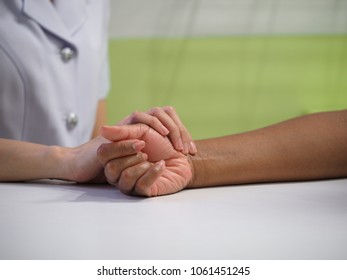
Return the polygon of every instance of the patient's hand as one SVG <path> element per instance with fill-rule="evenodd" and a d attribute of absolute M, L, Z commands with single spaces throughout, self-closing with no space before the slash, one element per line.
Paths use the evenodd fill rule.
<path fill-rule="evenodd" d="M 109 127 L 103 127 L 101 132 L 102 136 L 113 142 L 101 145 L 98 151 L 98 156 L 105 169 L 105 174 L 109 183 L 117 186 L 123 193 L 145 196 L 154 196 L 170 194 L 182 190 L 189 182 L 192 178 L 192 169 L 186 155 L 174 149 L 169 139 L 165 137 L 146 125 L 142 124 L 121 126 Z M 139 153 L 119 156 L 112 147 L 118 142 L 118 146 L 122 140 L 125 144 L 132 140 Z"/>

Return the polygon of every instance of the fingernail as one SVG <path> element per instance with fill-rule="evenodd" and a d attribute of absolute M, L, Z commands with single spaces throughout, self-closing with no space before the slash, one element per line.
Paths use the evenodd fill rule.
<path fill-rule="evenodd" d="M 184 146 L 183 148 L 183 143 L 181 138 L 179 138 L 176 148 L 178 150 L 183 150 Z"/>
<path fill-rule="evenodd" d="M 163 135 L 168 135 L 169 134 L 169 130 L 163 125 L 161 125 L 161 128 Z"/>
<path fill-rule="evenodd" d="M 197 153 L 197 149 L 195 144 L 192 140 L 190 143 L 190 149 L 193 154 Z"/>
<path fill-rule="evenodd" d="M 154 166 L 155 171 L 159 171 L 163 169 L 165 166 L 165 161 L 163 160 L 160 161 L 155 164 L 155 168 Z"/>
<path fill-rule="evenodd" d="M 139 154 L 142 158 L 145 162 L 148 158 L 148 155 L 146 153 L 142 153 L 140 152 Z"/>
<path fill-rule="evenodd" d="M 138 141 L 134 143 L 133 142 L 132 146 L 134 150 L 138 152 L 138 151 L 142 150 L 145 146 L 145 142 L 143 141 Z"/>
<path fill-rule="evenodd" d="M 184 143 L 184 147 L 183 152 L 185 154 L 189 153 L 189 146 L 191 146 L 187 143 Z"/>

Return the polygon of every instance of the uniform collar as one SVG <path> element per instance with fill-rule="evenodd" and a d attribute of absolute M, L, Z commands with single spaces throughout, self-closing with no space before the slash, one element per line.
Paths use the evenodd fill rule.
<path fill-rule="evenodd" d="M 87 1 L 83 0 L 75 0 L 71 1 L 65 0 L 56 0 L 54 5 L 49 2 L 49 0 L 42 1 L 32 0 L 22 0 L 22 12 L 35 21 L 39 24 L 45 29 L 57 36 L 67 41 L 72 43 L 72 35 L 82 26 L 85 21 L 87 16 L 86 5 Z"/>

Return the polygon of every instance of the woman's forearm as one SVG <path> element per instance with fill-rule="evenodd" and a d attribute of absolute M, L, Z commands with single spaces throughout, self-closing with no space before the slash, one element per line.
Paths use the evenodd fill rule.
<path fill-rule="evenodd" d="M 261 129 L 236 135 L 204 140 L 196 141 L 198 154 L 191 158 L 194 176 L 189 187 L 198 187 L 216 185 L 251 183 L 257 182 L 288 181 L 343 177 L 347 176 L 347 110 L 342 111 L 314 114 L 297 118 Z"/>
<path fill-rule="evenodd" d="M 66 155 L 66 148 L 64 148 L 53 146 L 48 146 L 26 142 L 4 139 L 0 139 L 0 156 L 1 160 L 0 177 L 0 181 L 21 181 L 39 179 L 55 178 L 60 179 L 67 179 L 66 176 L 67 172 L 63 169 L 67 168 Z"/>

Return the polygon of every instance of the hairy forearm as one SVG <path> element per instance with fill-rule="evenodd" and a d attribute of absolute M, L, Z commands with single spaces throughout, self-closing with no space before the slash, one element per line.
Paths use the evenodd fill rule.
<path fill-rule="evenodd" d="M 198 154 L 191 158 L 194 176 L 189 187 L 196 187 L 231 184 L 236 184 L 260 182 L 303 180 L 343 177 L 347 176 L 347 110 L 343 111 L 315 114 L 297 118 L 261 129 L 241 134 L 205 140 L 196 141 Z"/>
<path fill-rule="evenodd" d="M 37 144 L 12 140 L 0 139 L 0 156 L 1 160 L 0 177 L 0 181 L 21 181 L 39 179 L 55 178 L 60 179 L 66 179 L 66 173 L 64 169 L 67 168 L 66 161 L 67 153 L 65 148 Z"/>

